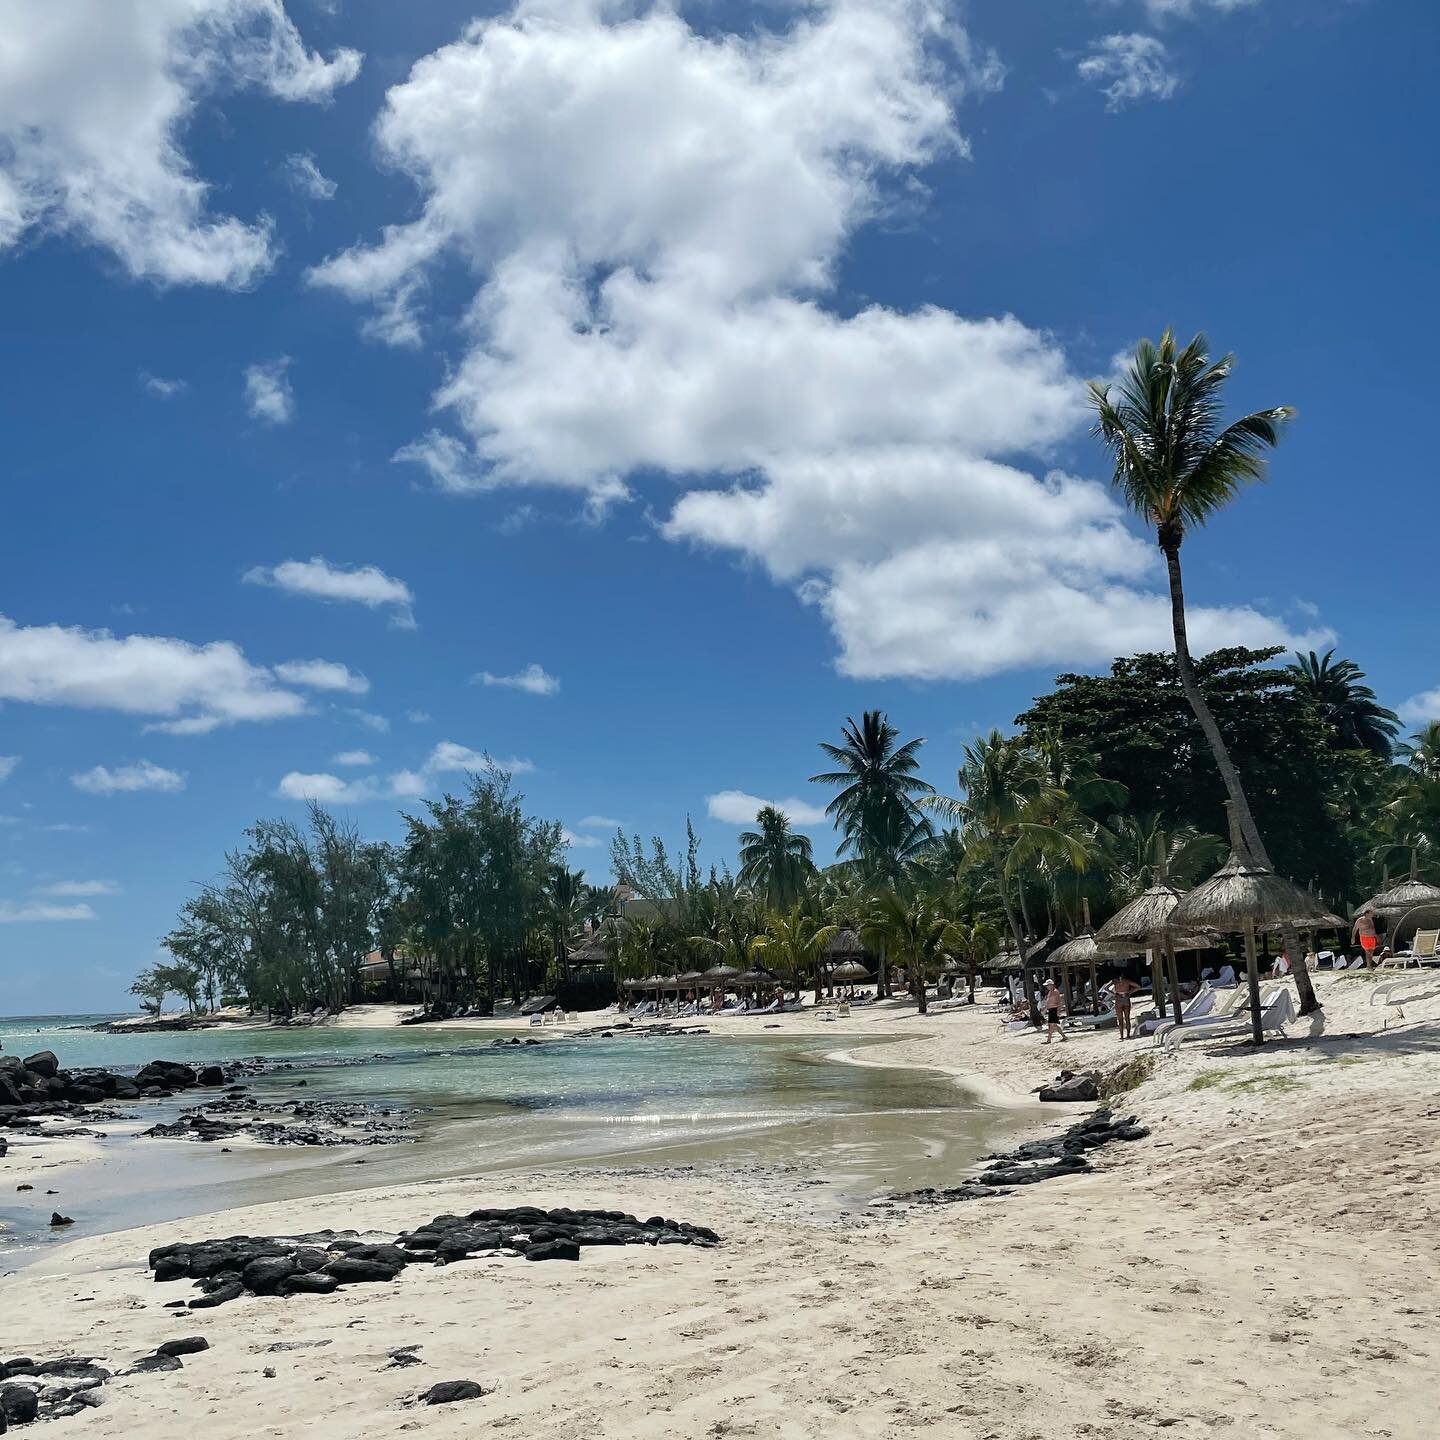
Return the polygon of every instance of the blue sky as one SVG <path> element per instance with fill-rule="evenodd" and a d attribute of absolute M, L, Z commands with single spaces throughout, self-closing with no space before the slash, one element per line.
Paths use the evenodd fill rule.
<path fill-rule="evenodd" d="M 1440 676 L 1424 579 L 1436 514 L 1424 417 L 1440 377 L 1432 350 L 1414 339 L 1434 305 L 1433 84 L 1440 14 L 1417 0 L 978 0 L 950 9 L 909 0 L 663 10 L 552 0 L 511 9 L 300 0 L 157 0 L 65 5 L 15 0 L 0 69 L 0 401 L 8 495 L 0 658 L 0 881 L 0 1012 L 116 1007 L 186 895 L 259 814 L 300 814 L 306 793 L 334 799 L 372 835 L 398 834 L 397 809 L 458 779 L 470 751 L 521 761 L 530 804 L 571 828 L 574 863 L 603 876 L 610 824 L 675 837 L 693 814 L 709 860 L 731 859 L 743 795 L 789 801 L 829 854 L 804 780 L 847 714 L 877 705 L 926 743 L 927 776 L 944 788 L 975 731 L 1008 722 L 1055 673 L 1167 640 L 1152 547 L 1113 509 L 1080 401 L 1080 382 L 1168 323 L 1239 352 L 1234 404 L 1299 407 L 1269 481 L 1186 546 L 1187 584 L 1202 640 L 1333 640 L 1412 721 L 1440 712 Z"/>

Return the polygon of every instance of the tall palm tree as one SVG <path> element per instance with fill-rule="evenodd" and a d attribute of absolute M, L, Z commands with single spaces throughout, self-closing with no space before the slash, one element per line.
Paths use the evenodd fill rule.
<path fill-rule="evenodd" d="M 583 921 L 589 887 L 585 883 L 583 870 L 571 871 L 561 865 L 552 870 L 544 891 L 544 897 L 550 920 L 555 948 L 555 958 L 565 978 L 569 979 L 568 941 Z"/>
<path fill-rule="evenodd" d="M 1169 328 L 1158 343 L 1142 340 L 1113 400 L 1110 385 L 1093 380 L 1088 389 L 1098 419 L 1093 432 L 1108 448 L 1114 461 L 1113 483 L 1132 510 L 1155 527 L 1158 545 L 1167 563 L 1176 662 L 1184 693 L 1204 733 L 1250 850 L 1268 867 L 1270 861 L 1238 773 L 1197 680 L 1189 648 L 1180 553 L 1188 527 L 1202 525 L 1264 473 L 1263 453 L 1277 444 L 1294 411 L 1282 406 L 1254 412 L 1221 428 L 1223 388 L 1235 365 L 1231 354 L 1212 362 L 1205 335 L 1199 333 L 1182 350 Z M 1286 932 L 1303 1015 L 1318 1008 L 1297 938 Z"/>
<path fill-rule="evenodd" d="M 789 819 L 779 808 L 766 804 L 756 815 L 757 830 L 742 832 L 739 837 L 739 882 L 752 890 L 770 911 L 786 911 L 797 903 L 815 873 L 811 839 L 791 831 Z"/>
<path fill-rule="evenodd" d="M 1355 662 L 1347 659 L 1333 660 L 1334 648 L 1320 658 L 1314 651 L 1300 655 L 1285 670 L 1297 692 L 1310 699 L 1322 715 L 1339 749 L 1364 749 L 1385 761 L 1391 757 L 1400 728 L 1399 716 L 1380 705 L 1373 689 L 1364 683 L 1365 674 Z"/>
<path fill-rule="evenodd" d="M 907 866 L 920 857 L 933 829 L 918 802 L 934 788 L 918 776 L 918 751 L 924 743 L 923 736 L 898 745 L 899 733 L 882 711 L 865 711 L 859 723 L 847 717 L 840 746 L 822 742 L 820 748 L 837 768 L 810 777 L 811 782 L 837 787 L 838 792 L 825 809 L 842 833 L 841 854 L 855 858 L 867 880 L 895 886 L 902 883 Z M 882 950 L 879 959 L 878 990 L 882 995 L 888 992 L 886 958 Z"/>

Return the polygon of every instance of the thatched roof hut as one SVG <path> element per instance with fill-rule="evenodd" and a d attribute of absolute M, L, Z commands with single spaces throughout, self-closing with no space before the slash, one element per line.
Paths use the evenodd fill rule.
<path fill-rule="evenodd" d="M 751 987 L 777 984 L 780 978 L 775 972 L 765 967 L 755 966 L 735 976 L 735 984 L 742 986 Z"/>
<path fill-rule="evenodd" d="M 831 978 L 835 981 L 847 984 L 859 983 L 867 981 L 872 977 L 864 964 L 858 960 L 846 960 L 837 965 L 831 973 Z"/>
<path fill-rule="evenodd" d="M 822 950 L 820 956 L 822 963 L 828 966 L 837 965 L 849 961 L 864 962 L 865 948 L 858 934 L 852 927 L 844 926 L 839 929 Z"/>

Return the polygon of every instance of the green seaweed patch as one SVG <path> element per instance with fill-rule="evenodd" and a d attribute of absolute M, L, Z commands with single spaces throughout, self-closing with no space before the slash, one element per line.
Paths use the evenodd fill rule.
<path fill-rule="evenodd" d="M 1187 1088 L 1192 1091 L 1220 1090 L 1228 1094 L 1243 1094 L 1257 1091 L 1272 1094 L 1286 1093 L 1305 1087 L 1305 1082 L 1288 1073 L 1278 1069 L 1247 1076 L 1237 1076 L 1233 1070 L 1213 1069 L 1202 1072 L 1193 1079 Z"/>

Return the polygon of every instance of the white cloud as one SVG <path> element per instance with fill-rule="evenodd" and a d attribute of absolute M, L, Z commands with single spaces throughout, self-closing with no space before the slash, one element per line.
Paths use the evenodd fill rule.
<path fill-rule="evenodd" d="M 263 216 L 253 223 L 209 210 L 207 184 L 194 173 L 181 141 L 201 99 L 219 90 L 256 89 L 284 101 L 322 101 L 357 75 L 362 57 L 352 50 L 339 50 L 328 60 L 308 50 L 280 0 L 65 0 L 6 0 L 0 60 L 0 249 L 15 245 L 29 232 L 67 233 L 113 253 L 130 276 L 159 283 L 245 286 L 267 270 L 274 259 L 270 221 Z"/>
<path fill-rule="evenodd" d="M 324 804 L 362 803 L 375 799 L 378 793 L 370 780 L 347 781 L 330 773 L 307 773 L 292 771 L 283 776 L 277 788 L 279 795 L 285 798 L 306 801 L 312 800 Z"/>
<path fill-rule="evenodd" d="M 0 756 L 0 784 L 10 777 L 20 762 L 21 756 Z"/>
<path fill-rule="evenodd" d="M 449 740 L 443 740 L 436 744 L 419 768 L 396 771 L 389 776 L 390 790 L 395 796 L 403 798 L 418 798 L 432 791 L 441 776 L 482 771 L 494 758 L 487 754 Z M 527 759 L 514 757 L 492 761 L 501 769 L 513 774 L 533 772 L 536 766 Z"/>
<path fill-rule="evenodd" d="M 626 822 L 615 818 L 597 815 L 590 815 L 581 819 L 578 823 L 582 828 L 595 829 L 615 829 L 624 828 Z"/>
<path fill-rule="evenodd" d="M 569 848 L 597 848 L 603 843 L 598 837 L 577 833 L 566 828 L 562 830 L 562 843 Z"/>
<path fill-rule="evenodd" d="M 1179 87 L 1179 78 L 1172 67 L 1170 52 L 1158 38 L 1141 34 L 1109 34 L 1096 41 L 1078 63 L 1077 71 L 1082 79 L 1096 86 L 1107 98 L 1106 110 L 1116 113 L 1128 104 L 1143 100 L 1165 100 L 1171 98 Z"/>
<path fill-rule="evenodd" d="M 346 712 L 362 726 L 378 733 L 388 733 L 390 729 L 390 721 L 385 716 L 355 708 L 350 708 Z"/>
<path fill-rule="evenodd" d="M 365 749 L 353 749 L 337 753 L 332 759 L 333 764 L 348 767 L 362 767 L 371 766 L 377 763 L 377 758 Z"/>
<path fill-rule="evenodd" d="M 273 670 L 251 663 L 238 646 L 224 640 L 198 646 L 177 638 L 141 635 L 117 636 L 109 631 L 51 625 L 23 627 L 0 615 L 0 700 L 118 711 L 126 714 L 165 717 L 151 728 L 178 734 L 204 733 L 222 724 L 289 718 L 307 712 L 305 697 L 278 684 Z"/>
<path fill-rule="evenodd" d="M 71 905 L 60 905 L 37 902 L 15 902 L 6 900 L 0 902 L 0 924 L 15 923 L 37 923 L 93 920 L 98 918 L 92 907 L 82 902 Z"/>
<path fill-rule="evenodd" d="M 146 791 L 172 793 L 184 790 L 186 782 L 184 774 L 157 765 L 147 760 L 142 760 L 136 763 L 112 768 L 98 764 L 90 770 L 72 775 L 71 782 L 76 788 L 89 793 L 103 795 Z"/>
<path fill-rule="evenodd" d="M 295 413 L 294 393 L 287 373 L 292 360 L 286 355 L 271 361 L 255 363 L 247 367 L 244 374 L 246 409 L 251 416 L 272 425 L 284 425 L 293 420 Z"/>
<path fill-rule="evenodd" d="M 472 683 L 478 682 L 488 687 L 496 686 L 517 689 L 536 696 L 548 696 L 556 694 L 560 689 L 560 682 L 558 678 L 549 674 L 537 663 L 531 663 L 515 674 L 501 676 L 484 670 L 472 678 Z"/>
<path fill-rule="evenodd" d="M 476 272 L 478 292 L 464 319 L 469 347 L 434 398 L 445 423 L 398 452 L 454 494 L 511 486 L 569 487 L 595 512 L 624 499 L 636 471 L 664 471 L 688 486 L 660 528 L 666 539 L 721 548 L 758 562 L 825 615 L 840 645 L 840 669 L 858 676 L 966 677 L 1039 662 L 1110 658 L 1138 637 L 1164 644 L 1164 606 L 1152 544 L 1135 535 L 1104 487 L 1071 478 L 1038 479 L 1056 450 L 1088 422 L 1084 390 L 1055 338 L 1012 317 L 968 318 L 934 306 L 903 312 L 873 305 L 850 314 L 827 302 L 844 248 L 929 161 L 967 153 L 953 108 L 966 93 L 995 87 L 1000 73 L 940 7 L 925 0 L 835 0 L 773 13 L 786 30 L 699 34 L 672 8 L 617 12 L 594 0 L 531 0 L 421 60 L 389 94 L 375 131 L 381 155 L 416 183 L 420 214 L 319 266 L 311 279 L 405 316 L 415 334 L 433 269 L 457 257 Z M 1252 608 L 1195 613 L 1196 635 L 1281 638 L 1285 628 Z"/>
<path fill-rule="evenodd" d="M 1433 720 L 1440 720 L 1440 686 L 1429 691 L 1413 696 L 1398 707 L 1398 715 L 1407 724 L 1423 725 Z"/>
<path fill-rule="evenodd" d="M 366 676 L 351 671 L 343 664 L 318 659 L 283 662 L 273 667 L 275 675 L 286 683 L 310 689 L 358 694 L 366 694 L 371 686 Z"/>
<path fill-rule="evenodd" d="M 428 712 L 421 710 L 411 710 L 406 712 L 406 718 L 410 723 L 419 724 L 429 723 L 432 717 Z"/>
<path fill-rule="evenodd" d="M 307 199 L 325 201 L 334 198 L 338 190 L 336 182 L 326 177 L 319 169 L 313 153 L 298 153 L 287 156 L 282 169 L 285 179 L 297 193 Z"/>
<path fill-rule="evenodd" d="M 272 567 L 257 566 L 244 573 L 243 582 L 269 586 L 293 594 L 335 602 L 359 603 L 373 609 L 390 608 L 392 628 L 414 629 L 413 594 L 408 584 L 373 565 L 350 566 L 334 565 L 322 557 L 316 556 L 307 561 L 288 560 Z"/>
<path fill-rule="evenodd" d="M 140 376 L 140 383 L 147 392 L 161 399 L 171 399 L 182 393 L 188 388 L 185 379 L 169 379 L 142 372 Z"/>
<path fill-rule="evenodd" d="M 707 812 L 710 818 L 734 825 L 752 825 L 760 809 L 770 805 L 782 811 L 795 826 L 810 827 L 828 823 L 824 808 L 798 799 L 768 800 L 740 790 L 726 790 L 707 796 Z"/>
<path fill-rule="evenodd" d="M 102 880 L 83 880 L 57 881 L 38 887 L 36 893 L 46 896 L 64 898 L 73 897 L 112 896 L 122 894 L 122 889 L 116 881 Z"/>
<path fill-rule="evenodd" d="M 1260 0 L 1140 0 L 1152 22 L 1161 23 L 1171 19 L 1191 19 L 1207 11 L 1228 14 L 1259 5 Z M 1126 0 L 1111 0 L 1111 4 L 1123 4 Z"/>

